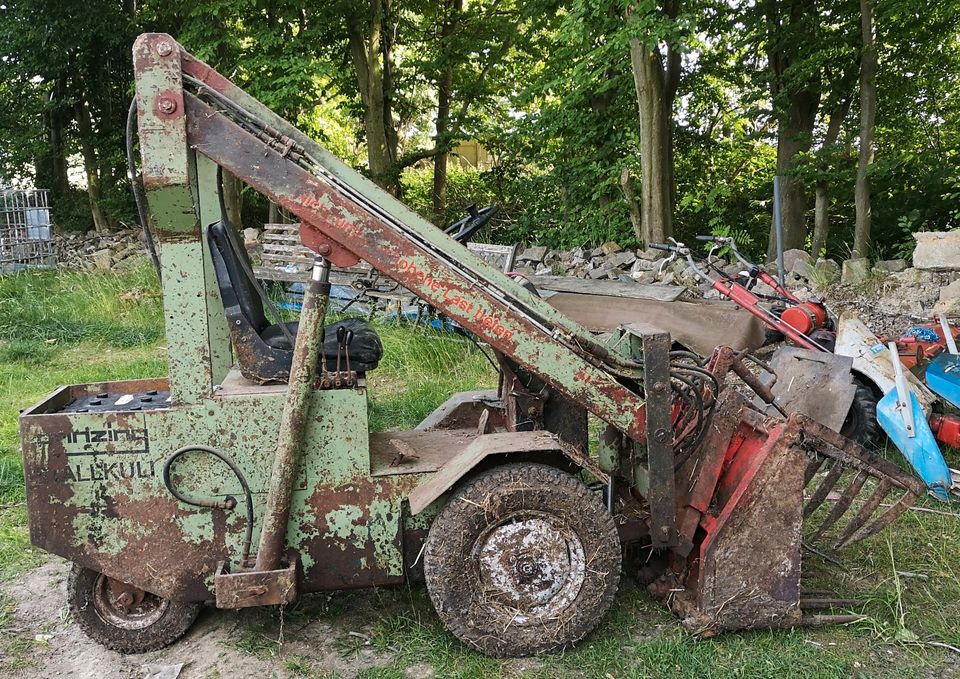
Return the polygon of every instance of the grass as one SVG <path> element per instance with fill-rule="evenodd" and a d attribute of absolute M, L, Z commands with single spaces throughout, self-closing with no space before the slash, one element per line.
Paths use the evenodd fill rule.
<path fill-rule="evenodd" d="M 404 678 L 413 666 L 430 666 L 438 677 L 649 677 L 766 677 L 933 676 L 959 671 L 960 655 L 928 642 L 960 646 L 960 533 L 956 517 L 908 511 L 893 530 L 852 548 L 844 557 L 842 569 L 811 556 L 804 560 L 806 583 L 861 600 L 867 620 L 854 625 L 772 632 L 745 632 L 697 641 L 681 630 L 675 619 L 626 576 L 619 597 L 600 627 L 572 652 L 522 660 L 492 660 L 461 645 L 440 625 L 422 587 L 310 596 L 298 607 L 283 613 L 267 609 L 235 632 L 233 646 L 242 652 L 275 662 L 279 676 L 328 677 L 308 626 L 319 620 L 337 627 L 327 646 L 341 658 L 365 657 L 356 674 L 364 679 Z M 62 384 L 161 375 L 167 371 L 159 293 L 148 268 L 121 273 L 29 274 L 0 278 L 0 580 L 39 564 L 45 557 L 29 546 L 17 435 L 17 412 Z M 380 367 L 369 376 L 372 427 L 379 429 L 412 427 L 455 391 L 494 386 L 496 377 L 476 347 L 463 340 L 406 326 L 380 325 L 386 353 Z M 15 631 L 11 601 L 0 600 L 0 655 L 10 658 L 4 668 L 20 662 L 34 639 Z M 923 507 L 943 512 L 944 504 L 923 500 Z M 363 636 L 350 635 L 348 630 L 362 630 Z M 282 645 L 278 633 L 285 623 Z"/>

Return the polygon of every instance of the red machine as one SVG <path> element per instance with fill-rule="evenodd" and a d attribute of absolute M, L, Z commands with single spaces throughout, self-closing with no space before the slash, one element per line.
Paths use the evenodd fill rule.
<path fill-rule="evenodd" d="M 771 330 L 781 333 L 790 343 L 809 350 L 832 353 L 836 336 L 831 318 L 823 303 L 815 300 L 801 301 L 773 277 L 740 254 L 732 237 L 698 236 L 698 240 L 714 243 L 705 263 L 708 269 L 717 273 L 713 276 L 695 260 L 689 248 L 675 240 L 670 244 L 651 243 L 649 247 L 672 253 L 670 258 L 683 257 L 696 272 L 724 297 L 761 319 Z M 946 345 L 944 333 L 938 324 L 929 324 L 910 330 L 921 330 L 904 335 L 897 344 L 902 363 L 909 369 L 930 360 L 942 351 Z M 933 414 L 928 422 L 938 442 L 955 448 L 960 447 L 960 418 L 953 415 Z M 715 262 L 715 252 L 725 245 L 746 268 L 750 282 L 746 286 L 722 270 Z M 778 314 L 759 305 L 762 298 L 748 289 L 756 281 L 762 282 L 774 290 L 777 296 L 770 299 L 787 303 L 788 307 Z M 950 326 L 954 338 L 960 338 L 960 329 Z"/>

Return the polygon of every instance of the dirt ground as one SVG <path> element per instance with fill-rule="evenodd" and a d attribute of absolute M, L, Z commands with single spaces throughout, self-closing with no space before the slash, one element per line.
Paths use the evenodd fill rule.
<path fill-rule="evenodd" d="M 352 677 L 362 670 L 387 663 L 391 658 L 368 647 L 371 632 L 363 622 L 374 619 L 375 593 L 350 593 L 347 608 L 325 620 L 330 600 L 322 595 L 307 596 L 302 609 L 284 619 L 263 610 L 227 611 L 205 608 L 187 636 L 172 647 L 141 655 L 123 655 L 106 649 L 88 638 L 70 618 L 66 602 L 66 582 L 71 565 L 57 558 L 42 566 L 0 585 L 0 592 L 15 603 L 13 619 L 0 634 L 15 635 L 27 641 L 7 663 L 14 668 L 13 677 L 70 677 L 80 679 L 120 679 L 148 677 L 152 679 L 236 677 Z M 411 666 L 406 673 L 409 677 L 431 677 L 431 668 Z M 344 639 L 356 644 L 345 652 Z M 178 676 L 170 667 L 184 664 Z M 283 634 L 282 654 L 277 641 Z"/>

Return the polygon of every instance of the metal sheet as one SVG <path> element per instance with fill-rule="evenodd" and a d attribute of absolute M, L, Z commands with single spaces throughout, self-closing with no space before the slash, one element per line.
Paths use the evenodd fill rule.
<path fill-rule="evenodd" d="M 703 356 L 708 356 L 717 346 L 725 345 L 737 350 L 756 350 L 765 342 L 765 329 L 760 320 L 747 312 L 725 303 L 675 301 L 671 302 L 643 299 L 637 299 L 591 294 L 558 293 L 546 299 L 553 307 L 578 323 L 596 332 L 609 332 L 625 324 L 644 323 L 659 327 L 669 332 L 673 340 Z"/>
<path fill-rule="evenodd" d="M 851 372 L 853 359 L 795 347 L 783 346 L 775 352 L 770 363 L 778 378 L 772 389 L 782 407 L 789 412 L 799 412 L 837 432 L 841 430 L 857 390 Z"/>
<path fill-rule="evenodd" d="M 835 354 L 853 357 L 853 371 L 865 377 L 878 387 L 884 395 L 894 388 L 895 372 L 887 350 L 878 337 L 868 329 L 861 319 L 852 314 L 842 314 L 839 320 Z M 932 405 L 936 400 L 936 396 L 910 372 L 906 371 L 905 376 L 909 385 L 924 411 L 929 414 Z"/>
<path fill-rule="evenodd" d="M 678 301 L 685 291 L 682 286 L 653 285 L 619 281 L 605 280 L 589 280 L 566 276 L 555 276 L 539 275 L 530 278 L 538 290 L 552 290 L 552 291 L 623 298 L 653 300 L 667 302 Z"/>

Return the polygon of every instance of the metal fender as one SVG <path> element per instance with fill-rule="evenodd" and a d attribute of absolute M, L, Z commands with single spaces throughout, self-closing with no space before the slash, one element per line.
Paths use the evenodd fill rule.
<path fill-rule="evenodd" d="M 486 434 L 478 436 L 458 454 L 449 460 L 428 480 L 420 485 L 408 495 L 411 514 L 416 515 L 431 504 L 451 488 L 488 456 L 492 455 L 527 452 L 559 452 L 579 466 L 586 469 L 599 479 L 605 483 L 609 476 L 601 470 L 590 459 L 559 439 L 556 435 L 546 431 L 530 431 L 528 432 L 510 432 Z"/>
<path fill-rule="evenodd" d="M 839 318 L 835 354 L 853 358 L 852 371 L 862 376 L 875 385 L 881 393 L 886 394 L 895 389 L 895 370 L 886 348 L 877 336 L 870 331 L 858 316 L 846 313 Z M 932 391 L 910 372 L 906 372 L 905 377 L 926 417 L 931 412 L 931 408 L 937 397 Z"/>

